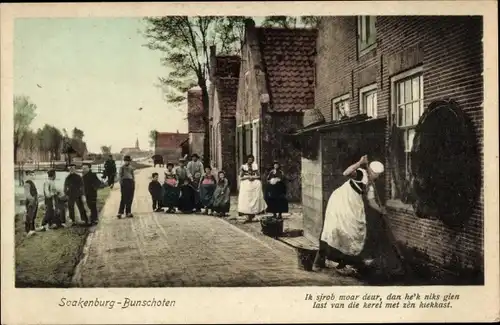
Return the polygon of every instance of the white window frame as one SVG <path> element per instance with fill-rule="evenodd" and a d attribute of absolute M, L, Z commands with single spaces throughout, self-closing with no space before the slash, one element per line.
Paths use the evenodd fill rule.
<path fill-rule="evenodd" d="M 361 56 L 372 50 L 376 47 L 376 40 L 377 36 L 376 24 L 377 16 L 357 16 L 357 38 L 358 50 L 359 56 Z M 367 24 L 367 18 L 369 18 L 369 24 Z M 366 34 L 371 31 L 370 35 Z"/>
<path fill-rule="evenodd" d="M 340 120 L 340 116 L 337 116 L 336 105 L 341 102 L 347 102 L 348 106 L 347 117 L 351 116 L 350 115 L 350 94 L 346 94 L 332 99 L 331 102 L 331 109 L 332 121 L 338 121 Z"/>
<path fill-rule="evenodd" d="M 405 137 L 407 131 L 415 128 L 416 124 L 400 126 L 399 125 L 398 93 L 396 88 L 400 83 L 418 76 L 420 77 L 419 94 L 419 100 L 421 103 L 421 110 L 419 118 L 421 117 L 425 110 L 424 101 L 425 101 L 424 84 L 424 71 L 422 66 L 414 68 L 397 75 L 391 78 L 390 81 L 391 89 L 390 87 L 391 99 L 391 127 L 394 123 L 401 129 L 405 130 Z M 408 157 L 405 163 L 405 177 L 408 177 L 409 172 L 408 167 L 409 169 Z M 393 199 L 399 199 L 394 195 L 395 191 L 394 179 L 392 182 L 392 193 L 391 195 Z M 405 139 L 405 153 L 411 152 L 410 143 L 407 147 L 407 140 Z M 409 103 L 405 103 L 402 105 L 406 105 Z"/>
<path fill-rule="evenodd" d="M 375 118 L 377 118 L 378 114 L 378 96 L 377 83 L 376 83 L 363 87 L 359 89 L 359 110 L 360 114 L 366 114 L 370 117 Z M 375 108 L 374 113 L 373 115 L 369 115 L 367 111 L 367 107 L 365 105 L 365 99 L 367 95 L 372 94 L 370 93 L 375 93 Z"/>

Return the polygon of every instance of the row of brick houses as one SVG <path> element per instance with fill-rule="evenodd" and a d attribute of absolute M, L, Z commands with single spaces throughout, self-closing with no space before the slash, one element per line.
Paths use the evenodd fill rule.
<path fill-rule="evenodd" d="M 210 103 L 212 154 L 212 160 L 215 166 L 226 170 L 235 189 L 238 183 L 237 170 L 244 162 L 247 155 L 253 154 L 263 176 L 272 167 L 273 161 L 277 160 L 281 163 L 287 175 L 288 198 L 292 201 L 301 201 L 301 149 L 294 145 L 295 140 L 288 136 L 290 130 L 300 128 L 302 121 L 302 112 L 314 105 L 314 56 L 316 30 L 307 29 L 259 28 L 253 21 L 249 20 L 246 25 L 245 38 L 241 51 L 241 56 L 217 56 L 213 47 L 211 52 L 212 60 Z"/>
<path fill-rule="evenodd" d="M 365 153 L 372 159 L 384 161 L 386 166 L 385 178 L 378 185 L 381 199 L 387 207 L 390 226 L 397 240 L 415 251 L 429 262 L 444 268 L 476 270 L 483 268 L 483 207 L 482 172 L 465 167 L 449 177 L 449 184 L 440 189 L 445 192 L 454 192 L 456 178 L 479 183 L 471 208 L 461 223 L 451 226 L 438 214 L 418 215 L 396 183 L 409 181 L 412 168 L 411 154 L 417 125 L 425 111 L 436 101 L 452 101 L 470 124 L 476 144 L 455 144 L 448 138 L 443 150 L 459 145 L 454 157 L 442 158 L 434 157 L 436 167 L 442 166 L 430 178 L 436 178 L 452 169 L 451 164 L 482 166 L 483 118 L 483 27 L 481 17 L 429 17 L 423 16 L 401 17 L 326 17 L 322 18 L 318 29 L 316 66 L 315 109 L 322 113 L 327 123 L 315 128 L 304 128 L 299 133 L 309 149 L 302 159 L 304 222 L 305 237 L 315 241 L 319 236 L 326 203 L 332 191 L 343 182 L 342 171 Z M 446 113 L 441 113 L 432 132 L 438 137 L 440 127 L 447 128 Z M 429 190 L 428 196 L 440 196 L 439 191 Z M 398 135 L 402 137 L 401 145 L 394 147 Z M 441 138 L 429 140 L 439 143 Z M 470 183 L 464 186 L 472 188 L 474 184 Z M 477 144 L 477 151 L 471 150 Z M 313 146 L 317 152 L 310 152 Z"/>
<path fill-rule="evenodd" d="M 341 171 L 367 153 L 370 159 L 384 161 L 386 166 L 385 176 L 377 185 L 380 200 L 387 206 L 389 222 L 397 240 L 429 262 L 445 269 L 483 269 L 483 213 L 482 168 L 475 175 L 469 167 L 457 171 L 451 165 L 463 165 L 477 158 L 478 166 L 482 166 L 483 118 L 483 25 L 481 17 L 443 16 L 344 16 L 321 18 L 317 29 L 289 29 L 256 27 L 252 20 L 247 23 L 241 56 L 219 56 L 211 49 L 210 129 L 211 145 L 211 160 L 215 166 L 227 170 L 233 184 L 237 183 L 237 168 L 248 154 L 254 154 L 263 174 L 276 159 L 281 162 L 288 176 L 289 199 L 302 202 L 304 218 L 304 239 L 317 242 L 320 232 L 327 201 L 332 191 L 345 181 Z M 421 151 L 434 143 L 444 144 L 441 149 L 454 157 L 436 158 L 435 179 L 446 177 L 457 180 L 477 181 L 476 186 L 450 181 L 448 189 L 441 187 L 442 191 L 460 197 L 456 186 L 478 189 L 462 222 L 451 226 L 439 213 L 421 212 L 409 200 L 401 184 L 408 185 L 415 164 L 412 154 L 416 136 Z M 442 141 L 442 137 L 453 135 L 453 129 L 465 129 L 456 116 L 462 116 L 474 134 L 474 141 L 450 140 Z M 434 142 L 420 135 L 427 126 L 419 126 L 423 120 L 436 122 Z M 303 114 L 314 111 L 322 117 L 317 125 L 303 127 Z M 441 197 L 435 186 L 422 191 L 429 196 Z"/>

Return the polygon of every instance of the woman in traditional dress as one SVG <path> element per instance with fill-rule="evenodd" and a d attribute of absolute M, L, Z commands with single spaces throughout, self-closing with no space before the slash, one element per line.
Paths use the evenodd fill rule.
<path fill-rule="evenodd" d="M 286 197 L 286 192 L 285 177 L 284 173 L 281 168 L 279 162 L 275 161 L 273 165 L 273 169 L 268 173 L 267 179 L 266 190 L 266 194 L 267 212 L 272 213 L 274 217 L 282 218 L 282 213 L 288 213 L 288 201 Z"/>
<path fill-rule="evenodd" d="M 267 207 L 267 205 L 264 199 L 260 178 L 258 165 L 254 161 L 254 156 L 250 154 L 247 158 L 247 163 L 242 165 L 240 169 L 240 186 L 238 198 L 238 212 L 247 216 L 246 222 L 251 222 L 255 216 L 255 215 L 265 211 Z"/>
<path fill-rule="evenodd" d="M 345 183 L 331 194 L 327 206 L 320 241 L 320 248 L 314 263 L 315 270 L 325 267 L 326 258 L 338 262 L 337 270 L 347 272 L 346 266 L 351 265 L 360 271 L 372 264 L 373 260 L 367 257 L 365 243 L 367 235 L 365 204 L 365 199 L 370 207 L 383 214 L 383 208 L 376 203 L 373 181 L 378 178 L 384 170 L 383 164 L 377 161 L 371 162 L 367 168 L 360 168 L 368 163 L 368 157 L 364 155 L 360 160 L 346 169 L 342 175 L 350 177 Z"/>
<path fill-rule="evenodd" d="M 175 208 L 178 204 L 179 194 L 178 182 L 177 177 L 173 169 L 174 166 L 173 163 L 167 163 L 167 169 L 165 173 L 164 183 L 162 187 L 163 191 L 163 206 L 166 207 L 166 213 L 175 213 Z"/>
<path fill-rule="evenodd" d="M 217 214 L 222 217 L 226 216 L 230 209 L 230 191 L 229 182 L 225 175 L 225 171 L 219 171 L 217 185 L 214 193 L 213 202 L 213 211 Z"/>
<path fill-rule="evenodd" d="M 216 188 L 216 180 L 213 174 L 212 175 L 212 170 L 210 166 L 206 166 L 205 169 L 205 174 L 202 178 L 199 190 L 201 204 L 205 210 L 204 212 L 207 216 L 212 211 L 213 198 L 214 192 Z"/>

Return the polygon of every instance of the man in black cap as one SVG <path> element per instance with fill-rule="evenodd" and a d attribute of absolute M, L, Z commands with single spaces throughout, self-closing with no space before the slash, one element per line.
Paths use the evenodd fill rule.
<path fill-rule="evenodd" d="M 86 212 L 84 205 L 84 186 L 82 177 L 76 173 L 76 168 L 75 164 L 69 164 L 69 174 L 66 178 L 64 185 L 64 192 L 68 199 L 68 207 L 70 219 L 72 220 L 73 225 L 76 225 L 75 213 L 74 208 L 76 202 L 80 215 L 81 220 L 86 224 L 88 224 L 88 220 Z"/>
<path fill-rule="evenodd" d="M 116 218 L 121 218 L 124 213 L 126 214 L 126 217 L 132 218 L 131 208 L 134 196 L 135 188 L 134 168 L 130 165 L 131 161 L 131 157 L 127 154 L 124 158 L 124 163 L 121 167 L 119 173 L 119 177 L 121 193 L 121 198 L 119 207 L 119 211 Z"/>
<path fill-rule="evenodd" d="M 96 225 L 98 222 L 97 199 L 97 192 L 101 185 L 101 181 L 99 179 L 96 174 L 91 171 L 91 164 L 87 163 L 83 165 L 83 171 L 82 169 L 83 174 L 82 179 L 83 177 L 84 191 L 87 205 L 91 213 L 90 219 L 91 225 Z"/>
<path fill-rule="evenodd" d="M 113 156 L 110 154 L 104 165 L 104 169 L 103 178 L 107 178 L 108 187 L 113 188 L 116 176 L 117 170 L 115 161 L 113 160 Z"/>

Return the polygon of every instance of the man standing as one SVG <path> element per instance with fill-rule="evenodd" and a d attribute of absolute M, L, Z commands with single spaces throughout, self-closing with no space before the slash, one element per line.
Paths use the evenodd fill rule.
<path fill-rule="evenodd" d="M 110 154 L 104 165 L 104 172 L 103 177 L 108 179 L 107 180 L 108 186 L 111 188 L 113 188 L 116 176 L 117 170 L 115 161 L 113 160 L 113 156 Z"/>
<path fill-rule="evenodd" d="M 101 182 L 98 178 L 96 174 L 91 171 L 91 164 L 83 164 L 83 179 L 84 191 L 86 199 L 86 203 L 89 209 L 91 214 L 90 219 L 91 225 L 97 225 L 98 221 L 97 200 L 97 192 L 101 184 Z"/>
<path fill-rule="evenodd" d="M 60 225 L 57 222 L 55 214 L 55 199 L 57 195 L 57 190 L 55 186 L 55 182 L 54 182 L 56 174 L 54 170 L 50 170 L 47 172 L 48 178 L 44 183 L 43 188 L 44 195 L 45 213 L 42 222 L 41 227 L 37 230 L 42 231 L 46 231 L 50 228 L 56 228 Z"/>
<path fill-rule="evenodd" d="M 134 196 L 135 186 L 134 168 L 130 165 L 131 161 L 131 157 L 127 155 L 124 158 L 124 164 L 120 167 L 119 177 L 121 193 L 121 198 L 120 202 L 119 211 L 116 218 L 120 219 L 125 212 L 127 218 L 132 218 L 131 208 Z"/>
<path fill-rule="evenodd" d="M 26 209 L 25 226 L 25 230 L 28 237 L 29 237 L 35 234 L 35 220 L 37 215 L 38 207 L 38 192 L 36 187 L 32 179 L 33 175 L 31 171 L 27 171 L 26 174 L 27 179 L 24 184 L 25 200 Z"/>
<path fill-rule="evenodd" d="M 204 173 L 204 168 L 203 164 L 200 160 L 199 162 L 199 157 L 196 153 L 192 155 L 192 159 L 187 165 L 187 167 L 189 178 L 193 179 L 194 175 L 196 175 L 196 173 L 200 173 L 202 177 Z"/>
<path fill-rule="evenodd" d="M 72 220 L 73 225 L 76 225 L 75 213 L 74 208 L 76 202 L 76 206 L 77 205 L 80 215 L 82 221 L 86 224 L 88 224 L 88 220 L 86 212 L 84 205 L 84 189 L 83 180 L 81 176 L 76 173 L 76 167 L 74 164 L 70 164 L 70 174 L 66 178 L 64 185 L 64 192 L 68 198 L 68 207 L 70 219 Z"/>

